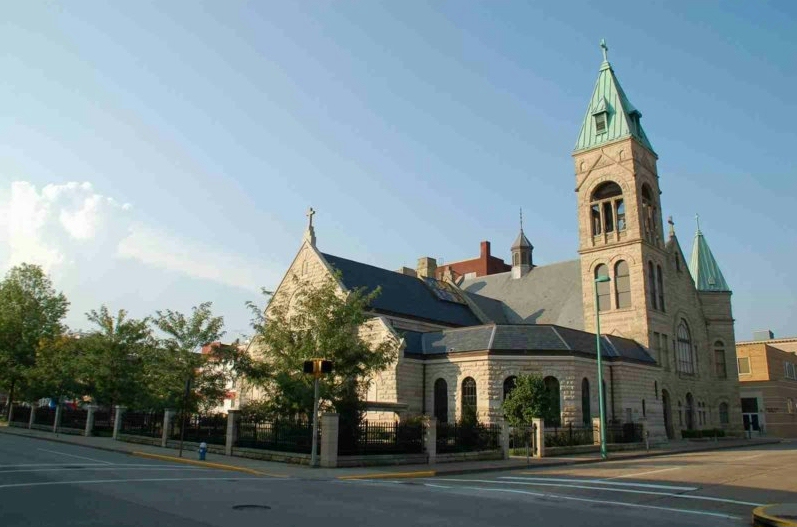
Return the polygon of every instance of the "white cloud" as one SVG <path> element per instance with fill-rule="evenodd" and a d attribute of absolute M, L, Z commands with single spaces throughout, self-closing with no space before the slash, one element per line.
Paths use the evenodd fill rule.
<path fill-rule="evenodd" d="M 119 243 L 117 253 L 119 257 L 132 258 L 151 266 L 179 272 L 192 277 L 209 280 L 236 287 L 257 291 L 263 282 L 263 269 L 257 264 L 239 256 L 200 242 L 185 240 L 137 222 L 130 228 L 130 234 Z"/>

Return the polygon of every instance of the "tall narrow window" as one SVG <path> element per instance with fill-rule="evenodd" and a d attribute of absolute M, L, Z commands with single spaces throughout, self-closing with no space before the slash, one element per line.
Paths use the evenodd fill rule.
<path fill-rule="evenodd" d="M 581 385 L 582 411 L 582 421 L 584 425 L 588 426 L 591 422 L 591 399 L 589 382 L 587 378 L 583 378 Z"/>
<path fill-rule="evenodd" d="M 557 427 L 561 425 L 560 420 L 560 387 L 558 379 L 552 376 L 544 377 L 544 384 L 554 410 L 555 420 L 550 425 Z"/>
<path fill-rule="evenodd" d="M 653 338 L 651 342 L 651 348 L 655 354 L 655 358 L 660 366 L 663 362 L 662 357 L 662 352 L 660 348 L 660 335 L 657 331 L 653 333 Z"/>
<path fill-rule="evenodd" d="M 657 267 L 657 282 L 658 302 L 658 306 L 661 311 L 665 311 L 664 293 L 663 282 L 662 269 L 659 264 Z"/>
<path fill-rule="evenodd" d="M 448 419 L 448 394 L 447 383 L 443 378 L 439 378 L 435 381 L 434 388 L 434 416 L 439 422 L 446 423 Z"/>
<path fill-rule="evenodd" d="M 715 367 L 715 371 L 717 378 L 722 379 L 726 379 L 727 375 L 726 360 L 724 343 L 718 340 L 714 344 Z"/>
<path fill-rule="evenodd" d="M 694 363 L 692 350 L 691 335 L 688 326 L 684 320 L 681 321 L 677 329 L 677 345 L 678 367 L 678 371 L 687 374 L 694 374 Z"/>
<path fill-rule="evenodd" d="M 729 409 L 727 403 L 724 402 L 719 404 L 719 418 L 720 424 L 729 424 Z"/>
<path fill-rule="evenodd" d="M 657 381 L 654 381 L 654 390 L 655 398 L 657 401 L 659 397 L 658 386 Z"/>
<path fill-rule="evenodd" d="M 596 284 L 597 288 L 598 302 L 598 310 L 601 312 L 607 311 L 611 308 L 610 303 L 611 298 L 610 282 L 599 282 Z M 595 269 L 595 278 L 604 276 L 609 277 L 608 268 L 605 264 L 600 264 Z"/>
<path fill-rule="evenodd" d="M 654 266 L 652 262 L 648 262 L 648 277 L 649 295 L 651 303 L 651 307 L 654 309 L 658 309 L 657 297 L 656 290 L 655 273 Z"/>
<path fill-rule="evenodd" d="M 618 184 L 614 182 L 609 181 L 601 184 L 592 193 L 590 204 L 590 209 L 592 229 L 592 234 L 595 236 L 605 233 L 624 230 L 626 226 L 625 210 L 623 202 L 622 190 Z"/>
<path fill-rule="evenodd" d="M 667 334 L 661 334 L 661 343 L 660 348 L 662 352 L 663 359 L 662 360 L 664 367 L 665 371 L 669 371 L 670 367 L 669 340 Z"/>
<path fill-rule="evenodd" d="M 510 376 L 505 379 L 503 385 L 503 399 L 505 400 L 515 388 L 517 377 L 515 376 Z"/>
<path fill-rule="evenodd" d="M 656 241 L 658 237 L 657 220 L 656 222 L 657 214 L 656 207 L 652 196 L 652 192 L 647 184 L 643 184 L 642 189 L 642 229 L 643 237 L 650 241 Z"/>
<path fill-rule="evenodd" d="M 615 266 L 615 279 L 616 301 L 616 306 L 618 309 L 631 307 L 631 289 L 629 269 L 627 262 L 623 261 L 619 261 Z"/>
<path fill-rule="evenodd" d="M 475 380 L 471 377 L 467 377 L 462 382 L 462 421 L 475 421 L 477 416 L 477 392 Z"/>

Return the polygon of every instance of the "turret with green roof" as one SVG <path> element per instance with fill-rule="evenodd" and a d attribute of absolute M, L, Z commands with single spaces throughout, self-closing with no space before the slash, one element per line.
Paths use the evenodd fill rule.
<path fill-rule="evenodd" d="M 697 231 L 695 235 L 689 269 L 698 291 L 725 292 L 731 292 L 730 288 L 724 278 L 718 264 L 715 259 L 700 228 L 698 219 Z"/>
<path fill-rule="evenodd" d="M 577 152 L 590 149 L 625 138 L 633 137 L 643 146 L 656 155 L 641 125 L 641 112 L 632 105 L 623 90 L 607 58 L 608 47 L 602 39 L 601 44 L 604 57 L 588 108 L 586 113 L 574 151 Z"/>

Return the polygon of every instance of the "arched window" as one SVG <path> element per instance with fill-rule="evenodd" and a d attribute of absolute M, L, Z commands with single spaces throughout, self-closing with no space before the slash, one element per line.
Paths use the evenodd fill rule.
<path fill-rule="evenodd" d="M 657 281 L 658 303 L 658 307 L 663 313 L 665 310 L 664 293 L 662 269 L 660 265 L 657 265 Z"/>
<path fill-rule="evenodd" d="M 560 387 L 558 379 L 552 376 L 548 376 L 544 378 L 545 387 L 549 396 L 553 407 L 554 421 L 549 425 L 556 427 L 561 426 L 560 411 Z"/>
<path fill-rule="evenodd" d="M 611 295 L 610 291 L 610 282 L 599 282 L 596 284 L 597 288 L 597 292 L 598 310 L 601 312 L 607 311 L 611 308 L 610 299 Z M 609 277 L 608 267 L 604 264 L 600 264 L 595 269 L 595 278 L 603 276 Z"/>
<path fill-rule="evenodd" d="M 583 378 L 581 385 L 581 395 L 582 417 L 582 421 L 584 425 L 589 426 L 591 422 L 591 407 L 590 409 L 591 402 L 591 398 L 589 382 L 587 378 Z"/>
<path fill-rule="evenodd" d="M 727 375 L 726 362 L 725 347 L 723 341 L 717 340 L 714 344 L 715 370 L 716 376 L 720 379 L 726 379 Z"/>
<path fill-rule="evenodd" d="M 439 378 L 435 381 L 434 388 L 434 400 L 433 404 L 434 410 L 434 415 L 437 420 L 444 423 L 448 421 L 448 394 L 447 383 L 443 378 Z"/>
<path fill-rule="evenodd" d="M 658 239 L 657 218 L 657 212 L 650 188 L 647 184 L 643 184 L 641 193 L 642 195 L 643 235 L 648 241 L 655 241 Z"/>
<path fill-rule="evenodd" d="M 720 424 L 729 424 L 729 409 L 727 403 L 724 402 L 719 404 L 719 418 Z"/>
<path fill-rule="evenodd" d="M 651 307 L 654 309 L 658 309 L 655 276 L 654 267 L 653 263 L 649 261 L 648 264 L 648 279 L 649 295 L 651 302 Z"/>
<path fill-rule="evenodd" d="M 514 389 L 516 385 L 517 377 L 515 376 L 510 376 L 505 379 L 503 383 L 503 399 L 505 400 L 508 396 Z"/>
<path fill-rule="evenodd" d="M 688 326 L 684 320 L 682 319 L 677 328 L 677 349 L 678 371 L 689 374 L 694 374 L 694 359 L 692 351 L 691 335 Z"/>
<path fill-rule="evenodd" d="M 622 194 L 622 190 L 619 185 L 610 181 L 600 184 L 593 192 L 591 198 L 590 208 L 592 231 L 593 236 L 618 231 L 622 231 L 626 229 L 625 209 Z"/>
<path fill-rule="evenodd" d="M 618 261 L 615 266 L 615 280 L 616 306 L 618 309 L 631 307 L 631 289 L 629 267 L 626 261 Z"/>
<path fill-rule="evenodd" d="M 475 380 L 471 377 L 467 377 L 462 382 L 462 421 L 472 421 L 476 419 L 477 415 L 477 393 Z"/>

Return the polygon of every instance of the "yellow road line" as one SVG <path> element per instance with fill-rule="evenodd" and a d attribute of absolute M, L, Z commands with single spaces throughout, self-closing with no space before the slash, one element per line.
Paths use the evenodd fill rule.
<path fill-rule="evenodd" d="M 769 508 L 772 505 L 768 505 L 755 508 L 752 513 L 752 525 L 756 527 L 797 527 L 797 523 L 780 517 L 770 515 L 765 513 L 765 509 Z"/>
<path fill-rule="evenodd" d="M 412 478 L 433 477 L 436 475 L 436 471 L 418 471 L 414 472 L 405 472 L 383 473 L 360 474 L 354 475 L 339 476 L 337 479 L 344 480 L 376 479 L 399 479 Z"/>
<path fill-rule="evenodd" d="M 224 470 L 237 471 L 253 475 L 264 476 L 277 477 L 281 478 L 286 476 L 278 474 L 267 473 L 244 467 L 189 459 L 179 457 L 163 455 L 137 451 L 133 451 L 130 455 L 146 458 L 180 463 L 209 468 L 214 468 Z"/>

